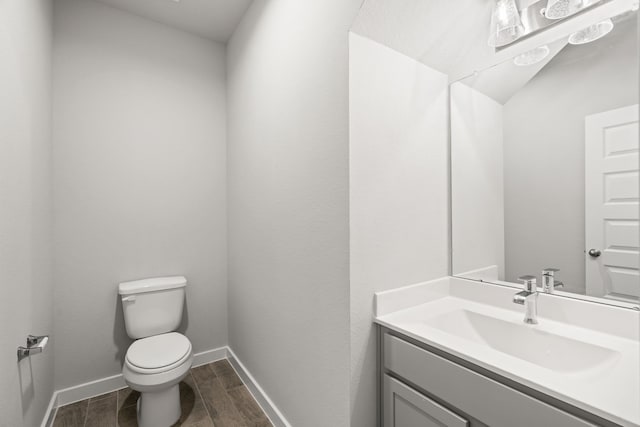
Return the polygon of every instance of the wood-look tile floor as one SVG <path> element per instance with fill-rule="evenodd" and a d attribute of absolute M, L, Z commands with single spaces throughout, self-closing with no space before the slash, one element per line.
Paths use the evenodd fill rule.
<path fill-rule="evenodd" d="M 195 427 L 273 427 L 268 419 L 227 360 L 222 360 L 209 364 L 194 368 L 180 385 L 182 416 L 174 426 Z M 53 427 L 137 427 L 136 404 L 139 393 L 128 388 L 60 407 L 57 412 Z"/>

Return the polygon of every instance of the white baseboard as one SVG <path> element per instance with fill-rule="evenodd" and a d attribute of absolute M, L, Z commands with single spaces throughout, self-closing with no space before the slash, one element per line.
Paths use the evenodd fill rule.
<path fill-rule="evenodd" d="M 113 376 L 96 380 L 75 386 L 74 386 L 56 391 L 57 399 L 57 406 L 63 406 L 114 391 L 124 388 L 126 385 L 122 374 L 118 374 Z"/>
<path fill-rule="evenodd" d="M 219 348 L 210 350 L 194 354 L 193 362 L 192 367 L 196 367 L 210 363 L 227 358 L 228 354 L 228 348 L 227 346 Z"/>
<path fill-rule="evenodd" d="M 292 427 L 282 414 L 229 347 L 225 346 L 220 348 L 210 350 L 194 354 L 193 367 L 199 366 L 227 358 L 255 399 L 269 418 L 275 427 Z M 58 407 L 97 396 L 124 388 L 126 384 L 121 373 L 113 376 L 55 391 L 52 396 L 44 418 L 40 427 L 51 427 Z"/>
<path fill-rule="evenodd" d="M 57 401 L 57 394 L 58 393 L 54 392 L 51 397 L 50 401 L 41 424 L 41 427 L 52 427 L 54 422 L 58 406 Z"/>
<path fill-rule="evenodd" d="M 232 350 L 228 347 L 228 360 L 236 371 L 245 385 L 266 414 L 275 427 L 291 427 L 291 424 L 287 421 L 283 415 L 245 367 L 236 356 Z"/>

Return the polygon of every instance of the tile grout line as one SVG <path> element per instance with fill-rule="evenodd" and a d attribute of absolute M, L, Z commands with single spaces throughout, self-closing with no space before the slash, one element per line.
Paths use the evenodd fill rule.
<path fill-rule="evenodd" d="M 219 379 L 218 373 L 214 370 L 212 366 L 212 369 L 226 398 L 237 412 L 241 420 L 245 421 L 245 424 L 250 423 L 246 416 L 240 411 L 236 405 L 235 401 L 231 397 L 228 392 L 228 390 L 226 386 L 221 379 Z M 242 385 L 244 385 L 241 378 L 238 376 Z M 222 360 L 225 360 L 229 363 L 228 358 Z M 211 365 L 212 365 L 216 362 L 212 362 Z"/>
<path fill-rule="evenodd" d="M 226 360 L 230 362 L 229 363 L 231 367 L 240 380 L 242 384 L 245 388 L 253 400 L 261 411 L 264 417 L 265 417 L 272 427 L 276 427 L 270 416 L 268 415 L 266 410 L 262 406 L 254 394 L 244 381 L 236 368 L 233 363 L 232 364 L 227 356 Z"/>
<path fill-rule="evenodd" d="M 240 419 L 246 423 L 243 424 L 247 424 L 249 422 L 250 422 L 242 411 L 239 410 L 235 402 L 231 397 L 228 392 L 228 390 L 223 382 L 218 378 L 216 373 L 216 380 L 218 380 L 220 386 L 223 391 L 226 398 L 236 411 Z"/>
<path fill-rule="evenodd" d="M 88 419 L 89 407 L 90 400 L 88 398 L 87 401 L 87 406 L 85 412 L 83 424 L 83 427 L 86 427 L 87 419 Z"/>
<path fill-rule="evenodd" d="M 115 392 L 116 396 L 115 419 L 114 427 L 118 427 L 118 419 L 119 401 L 120 397 L 118 396 L 120 395 L 119 390 L 116 390 Z"/>
<path fill-rule="evenodd" d="M 213 424 L 213 419 L 203 398 L 197 382 L 193 376 L 192 373 L 191 368 L 189 371 L 189 375 L 190 375 L 195 387 L 202 404 L 212 424 Z"/>
<path fill-rule="evenodd" d="M 234 367 L 230 362 L 228 358 L 225 358 L 234 373 L 240 381 L 240 385 L 234 386 L 227 389 L 224 383 L 220 380 L 220 384 L 226 396 L 232 405 L 236 410 L 240 416 L 246 423 L 247 425 L 251 425 L 256 420 L 249 419 L 245 413 L 239 409 L 236 404 L 235 400 L 229 393 L 230 390 L 235 390 L 244 387 L 247 391 L 260 410 L 262 414 L 269 422 L 273 427 L 273 424 L 262 407 L 257 401 Z"/>
<path fill-rule="evenodd" d="M 247 417 L 244 412 L 239 409 L 235 401 L 229 393 L 228 393 L 230 389 L 227 389 L 221 380 L 220 383 L 223 389 L 226 396 L 238 413 L 241 419 L 244 420 L 247 425 L 252 423 L 252 420 Z M 238 388 L 244 386 L 246 389 L 246 385 L 242 382 L 241 378 L 240 380 L 242 385 L 237 386 L 232 389 Z"/>

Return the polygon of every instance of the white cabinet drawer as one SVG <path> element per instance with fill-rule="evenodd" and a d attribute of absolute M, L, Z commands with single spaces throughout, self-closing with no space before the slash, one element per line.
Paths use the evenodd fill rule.
<path fill-rule="evenodd" d="M 538 427 L 542 426 L 565 427 L 594 427 L 597 426 L 486 377 L 389 334 L 384 334 L 384 367 L 394 373 L 446 402 L 459 410 L 492 427 Z"/>

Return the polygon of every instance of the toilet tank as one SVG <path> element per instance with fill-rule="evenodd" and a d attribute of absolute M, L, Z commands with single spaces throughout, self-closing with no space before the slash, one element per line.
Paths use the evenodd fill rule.
<path fill-rule="evenodd" d="M 177 329 L 181 322 L 184 305 L 186 278 L 181 276 L 174 277 L 163 277 L 146 279 L 120 283 L 118 289 L 123 308 L 126 330 L 129 337 L 137 339 L 173 331 Z"/>

